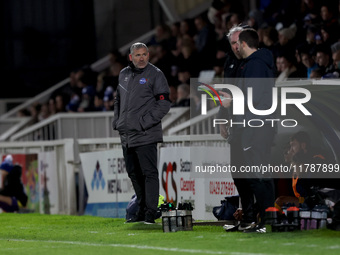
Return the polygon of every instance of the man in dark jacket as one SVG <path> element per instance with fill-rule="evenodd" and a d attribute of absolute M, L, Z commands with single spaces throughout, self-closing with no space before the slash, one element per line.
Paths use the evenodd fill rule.
<path fill-rule="evenodd" d="M 249 190 L 249 186 L 247 182 L 244 178 L 238 178 L 232 174 L 234 182 L 239 194 L 242 206 L 242 210 L 238 210 L 234 213 L 234 217 L 241 222 L 232 228 L 232 230 L 237 229 L 241 231 L 250 228 L 252 223 L 256 221 L 256 211 L 254 207 L 254 196 Z M 231 84 L 237 84 L 240 77 L 241 79 L 241 71 L 240 67 L 243 60 L 239 50 L 239 34 L 246 28 L 242 26 L 234 26 L 229 32 L 227 36 L 230 45 L 231 51 L 227 53 L 224 68 L 224 83 Z M 226 138 L 231 145 L 230 155 L 231 159 L 231 165 L 235 166 L 239 169 L 244 162 L 243 157 L 240 156 L 240 144 L 237 142 L 233 142 L 231 126 L 224 125 L 220 125 L 220 132 L 222 137 Z M 232 105 L 226 107 L 220 107 L 218 115 L 218 118 L 231 120 L 232 116 Z M 222 96 L 231 97 L 231 92 L 228 90 L 223 90 L 222 95 L 225 91 L 227 93 Z M 226 230 L 230 229 L 230 225 L 226 225 Z"/>
<path fill-rule="evenodd" d="M 230 30 L 227 36 L 230 46 L 230 50 L 226 53 L 226 59 L 224 65 L 224 83 L 233 84 L 236 82 L 236 78 L 239 77 L 239 73 L 238 69 L 242 61 L 242 58 L 238 50 L 238 44 L 237 44 L 239 37 L 240 32 L 244 29 L 242 26 L 233 26 Z M 231 107 L 229 108 L 220 107 L 218 115 L 218 118 L 225 119 L 223 118 L 229 119 L 230 117 Z M 222 137 L 228 139 L 228 130 L 226 125 L 220 125 L 220 133 Z M 230 91 L 226 90 L 224 91 L 230 93 Z"/>
<path fill-rule="evenodd" d="M 139 211 L 136 217 L 128 220 L 127 222 L 136 222 L 143 221 L 147 224 L 153 224 L 156 215 L 159 195 L 159 181 L 157 165 L 157 143 L 163 141 L 161 119 L 168 113 L 171 104 L 169 98 L 169 87 L 166 79 L 162 71 L 149 62 L 149 54 L 147 46 L 139 42 L 131 45 L 129 57 L 132 63 L 121 71 L 119 77 L 119 84 L 117 88 L 117 93 L 114 106 L 114 118 L 112 124 L 114 130 L 118 130 L 120 135 L 127 171 L 135 190 L 139 206 Z"/>
<path fill-rule="evenodd" d="M 263 49 L 258 50 L 259 40 L 257 32 L 252 29 L 244 29 L 239 35 L 239 52 L 244 60 L 239 67 L 240 77 L 237 81 L 237 85 L 242 91 L 244 95 L 245 101 L 248 102 L 248 88 L 252 88 L 253 92 L 251 98 L 253 106 L 256 110 L 266 110 L 271 108 L 272 104 L 272 89 L 274 86 L 274 63 L 272 55 L 269 50 Z M 244 115 L 233 115 L 232 121 L 238 125 L 233 125 L 232 130 L 233 137 L 230 143 L 235 155 L 238 157 L 237 162 L 242 162 L 243 166 L 252 166 L 269 165 L 270 151 L 274 137 L 275 130 L 272 126 L 270 122 L 266 123 L 265 119 L 271 119 L 272 115 L 256 115 L 249 110 L 247 102 L 245 108 Z M 244 187 L 248 187 L 248 191 L 243 190 L 243 194 L 240 194 L 242 205 L 247 198 L 247 204 L 251 204 L 252 196 L 256 196 L 255 197 L 261 223 L 250 231 L 265 232 L 264 221 L 265 209 L 274 205 L 274 185 L 272 179 L 254 174 L 250 174 L 237 177 L 244 178 Z M 254 119 L 262 120 L 265 124 L 260 127 L 254 127 L 248 126 L 249 121 Z M 223 100 L 223 106 L 229 108 L 231 100 Z M 231 95 L 221 92 L 224 97 L 231 97 Z M 239 124 L 244 122 L 244 125 Z"/>

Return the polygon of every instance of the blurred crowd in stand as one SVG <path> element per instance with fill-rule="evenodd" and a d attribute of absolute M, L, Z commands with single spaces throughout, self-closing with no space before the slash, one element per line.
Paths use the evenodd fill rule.
<path fill-rule="evenodd" d="M 340 0 L 260 0 L 256 9 L 246 13 L 241 1 L 235 0 L 213 0 L 209 10 L 191 19 L 186 19 L 169 25 L 165 24 L 156 25 L 155 34 L 147 43 L 150 55 L 150 62 L 162 70 L 167 78 L 170 87 L 172 107 L 185 107 L 198 101 L 195 93 L 190 93 L 190 78 L 197 78 L 202 70 L 214 70 L 217 78 L 223 77 L 224 64 L 226 56 L 231 50 L 226 34 L 233 25 L 247 25 L 257 30 L 260 37 L 260 46 L 269 49 L 275 57 L 277 81 L 284 81 L 288 79 L 315 79 L 338 78 L 340 65 L 340 45 L 339 36 L 340 18 L 339 14 L 340 6 Z M 94 72 L 87 66 L 70 71 L 70 83 L 53 94 L 47 103 L 33 105 L 28 109 L 20 112 L 19 115 L 28 115 L 34 117 L 35 122 L 41 121 L 56 113 L 67 112 L 112 111 L 115 92 L 118 84 L 118 74 L 128 63 L 128 52 L 122 53 L 114 49 L 110 54 L 110 67 L 99 73 Z"/>

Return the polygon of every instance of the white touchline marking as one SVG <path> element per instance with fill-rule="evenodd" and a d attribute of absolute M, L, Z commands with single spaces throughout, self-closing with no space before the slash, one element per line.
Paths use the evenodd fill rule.
<path fill-rule="evenodd" d="M 102 244 L 92 243 L 73 241 L 67 241 L 45 240 L 37 240 L 15 239 L 8 239 L 0 238 L 0 241 L 26 242 L 38 242 L 49 243 L 58 244 L 81 245 L 85 246 L 106 247 L 118 247 L 139 249 L 152 250 L 168 251 L 177 252 L 191 253 L 212 254 L 219 254 L 242 255 L 270 255 L 266 253 L 258 253 L 236 252 L 229 252 L 202 250 L 190 249 L 172 248 L 162 247 L 152 246 L 140 245 L 118 244 Z M 275 253 L 275 255 L 281 255 L 283 254 L 279 254 Z"/>
<path fill-rule="evenodd" d="M 340 249 L 340 246 L 338 245 L 333 246 L 327 247 L 327 249 Z"/>

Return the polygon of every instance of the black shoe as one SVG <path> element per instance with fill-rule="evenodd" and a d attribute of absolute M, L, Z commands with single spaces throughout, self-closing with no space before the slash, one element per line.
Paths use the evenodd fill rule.
<path fill-rule="evenodd" d="M 151 214 L 146 214 L 144 222 L 144 224 L 155 224 L 155 217 Z"/>
<path fill-rule="evenodd" d="M 138 215 L 136 216 L 135 216 L 127 220 L 125 223 L 132 223 L 143 222 L 145 220 L 145 216 L 143 215 Z"/>
<path fill-rule="evenodd" d="M 266 233 L 266 228 L 263 224 L 262 226 L 260 225 L 256 225 L 255 227 L 242 231 L 245 233 L 262 233 L 260 234 Z"/>
<path fill-rule="evenodd" d="M 255 222 L 245 222 L 243 221 L 239 224 L 238 229 L 240 231 L 242 231 L 250 229 L 254 227 L 255 227 L 256 223 L 255 225 Z"/>

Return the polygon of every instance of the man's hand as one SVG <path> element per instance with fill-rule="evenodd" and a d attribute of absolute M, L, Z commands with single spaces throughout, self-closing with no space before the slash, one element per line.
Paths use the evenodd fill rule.
<path fill-rule="evenodd" d="M 219 91 L 219 94 L 224 97 L 223 101 L 222 102 L 222 106 L 225 108 L 229 108 L 232 100 L 232 96 L 228 93 L 227 92 Z"/>
<path fill-rule="evenodd" d="M 220 125 L 220 133 L 223 138 L 227 139 L 228 138 L 228 134 L 227 127 L 226 125 Z"/>
<path fill-rule="evenodd" d="M 233 215 L 236 220 L 241 221 L 243 218 L 243 212 L 241 208 L 238 208 Z"/>

